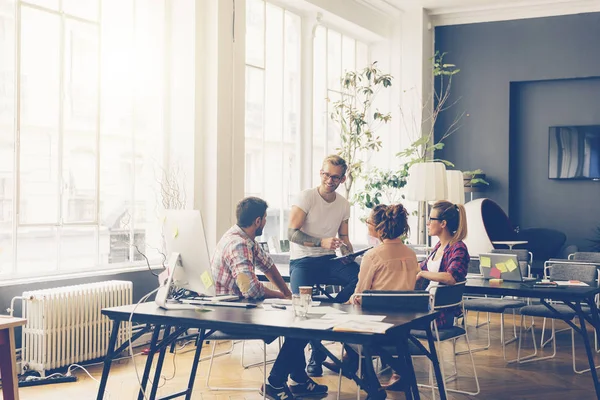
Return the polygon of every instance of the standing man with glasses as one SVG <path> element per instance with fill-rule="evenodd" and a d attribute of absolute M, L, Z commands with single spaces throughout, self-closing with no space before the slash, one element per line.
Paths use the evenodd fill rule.
<path fill-rule="evenodd" d="M 345 181 L 347 166 L 345 160 L 336 155 L 329 155 L 323 162 L 320 173 L 321 183 L 318 187 L 305 190 L 299 194 L 292 206 L 288 232 L 290 243 L 290 281 L 293 293 L 298 293 L 299 286 L 310 286 L 317 284 L 342 285 L 343 289 L 335 297 L 336 302 L 343 303 L 349 300 L 355 289 L 358 279 L 359 265 L 353 261 L 331 260 L 336 256 L 335 252 L 338 247 L 343 255 L 353 251 L 348 234 L 348 221 L 350 217 L 350 203 L 335 191 Z M 322 362 L 327 358 L 325 354 L 313 350 L 307 369 L 309 376 L 322 376 Z"/>

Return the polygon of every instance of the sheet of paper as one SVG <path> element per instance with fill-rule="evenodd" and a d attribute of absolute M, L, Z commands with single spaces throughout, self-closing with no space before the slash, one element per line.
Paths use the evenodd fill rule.
<path fill-rule="evenodd" d="M 501 262 L 502 263 L 496 263 L 495 266 L 501 273 L 505 273 L 509 271 L 508 270 L 507 267 L 505 263 Z"/>
<path fill-rule="evenodd" d="M 325 314 L 320 318 L 325 319 L 340 321 L 347 321 L 351 320 L 358 321 L 370 321 L 379 322 L 383 321 L 386 317 L 385 315 L 365 315 L 343 314 Z"/>
<path fill-rule="evenodd" d="M 553 281 L 559 286 L 589 286 L 587 283 L 578 281 Z"/>
<path fill-rule="evenodd" d="M 483 267 L 490 268 L 491 266 L 491 260 L 489 257 L 481 256 L 480 259 L 480 266 Z"/>
<path fill-rule="evenodd" d="M 265 299 L 263 303 L 266 304 L 277 304 L 289 306 L 292 306 L 292 300 L 290 299 L 286 299 L 268 298 L 270 299 Z M 318 306 L 322 303 L 319 301 L 315 301 L 311 302 L 312 306 Z"/>
<path fill-rule="evenodd" d="M 352 332 L 380 333 L 385 333 L 393 324 L 381 322 L 369 321 L 347 321 L 334 325 L 333 331 Z"/>
<path fill-rule="evenodd" d="M 324 330 L 331 329 L 337 322 L 333 320 L 325 320 L 320 318 L 310 319 L 302 319 L 296 318 L 291 324 L 290 326 L 305 329 L 313 329 Z"/>
<path fill-rule="evenodd" d="M 506 267 L 510 273 L 511 272 L 514 271 L 518 266 L 516 262 L 511 258 L 505 262 Z"/>
<path fill-rule="evenodd" d="M 308 314 L 346 314 L 346 312 L 342 310 L 328 306 L 323 306 L 321 307 L 310 307 Z"/>

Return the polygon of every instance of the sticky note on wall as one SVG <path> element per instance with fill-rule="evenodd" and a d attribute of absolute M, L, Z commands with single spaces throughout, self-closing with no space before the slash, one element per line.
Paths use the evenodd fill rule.
<path fill-rule="evenodd" d="M 480 256 L 480 266 L 483 267 L 490 268 L 491 266 L 491 261 L 489 257 L 482 256 L 481 258 Z"/>
<path fill-rule="evenodd" d="M 201 279 L 205 289 L 209 289 L 212 285 L 213 287 L 213 280 L 211 274 L 207 271 L 206 271 L 201 274 Z"/>
<path fill-rule="evenodd" d="M 514 271 L 518 266 L 516 262 L 511 258 L 512 259 L 508 259 L 505 263 L 506 267 L 510 273 L 511 272 Z"/>
<path fill-rule="evenodd" d="M 496 263 L 495 266 L 499 271 L 503 273 L 508 272 L 508 270 L 505 263 Z"/>

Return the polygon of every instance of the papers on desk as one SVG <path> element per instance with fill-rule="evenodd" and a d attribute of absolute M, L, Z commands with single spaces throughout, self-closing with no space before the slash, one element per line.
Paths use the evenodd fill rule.
<path fill-rule="evenodd" d="M 292 306 L 292 301 L 291 299 L 287 299 L 269 298 L 270 299 L 265 299 L 262 304 L 276 304 L 288 306 Z M 319 301 L 312 301 L 311 305 L 314 306 L 318 306 L 322 303 Z"/>
<path fill-rule="evenodd" d="M 559 286 L 589 286 L 587 283 L 579 281 L 553 281 Z"/>
<path fill-rule="evenodd" d="M 333 320 L 339 322 L 343 322 L 353 320 L 351 321 L 372 322 L 379 322 L 383 321 L 386 317 L 385 315 L 364 315 L 342 314 L 326 314 L 320 318 L 324 319 Z"/>
<path fill-rule="evenodd" d="M 352 320 L 336 324 L 333 328 L 333 330 L 339 332 L 354 332 L 377 333 L 384 333 L 394 325 L 390 323 L 379 322 L 373 321 L 359 321 Z"/>
<path fill-rule="evenodd" d="M 295 327 L 305 329 L 327 330 L 330 329 L 336 325 L 336 321 L 332 320 L 325 320 L 320 318 L 310 319 L 300 319 L 296 318 L 291 324 L 292 327 Z"/>
<path fill-rule="evenodd" d="M 318 307 L 314 307 L 313 308 L 314 304 L 313 302 L 312 305 L 309 309 L 308 314 L 346 314 L 346 312 L 342 310 L 332 307 L 328 306 Z"/>

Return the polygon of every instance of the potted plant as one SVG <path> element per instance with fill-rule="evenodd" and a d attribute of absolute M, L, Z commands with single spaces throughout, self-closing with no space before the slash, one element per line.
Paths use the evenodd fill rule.
<path fill-rule="evenodd" d="M 382 113 L 378 109 L 372 110 L 372 104 L 378 93 L 382 90 L 390 87 L 393 79 L 391 75 L 382 73 L 377 67 L 377 61 L 366 67 L 361 71 L 349 71 L 341 79 L 342 92 L 340 100 L 333 103 L 333 110 L 330 115 L 331 119 L 340 125 L 340 139 L 341 145 L 337 150 L 339 155 L 346 161 L 348 168 L 346 173 L 345 190 L 346 198 L 349 199 L 353 185 L 362 171 L 364 154 L 379 151 L 382 145 L 380 138 L 375 133 L 377 127 L 390 121 L 391 113 Z"/>
<path fill-rule="evenodd" d="M 358 205 L 364 210 L 370 209 L 383 202 L 387 204 L 395 204 L 405 197 L 401 193 L 401 189 L 406 185 L 408 173 L 408 168 L 405 164 L 402 169 L 396 171 L 373 168 L 361 176 L 361 180 L 365 183 L 363 189 L 357 192 L 353 199 L 353 203 Z"/>
<path fill-rule="evenodd" d="M 463 175 L 464 183 L 465 188 L 477 188 L 481 189 L 489 186 L 489 182 L 485 180 L 486 176 L 482 169 L 478 169 L 471 171 L 463 171 Z M 476 189 L 472 191 L 477 191 Z"/>

